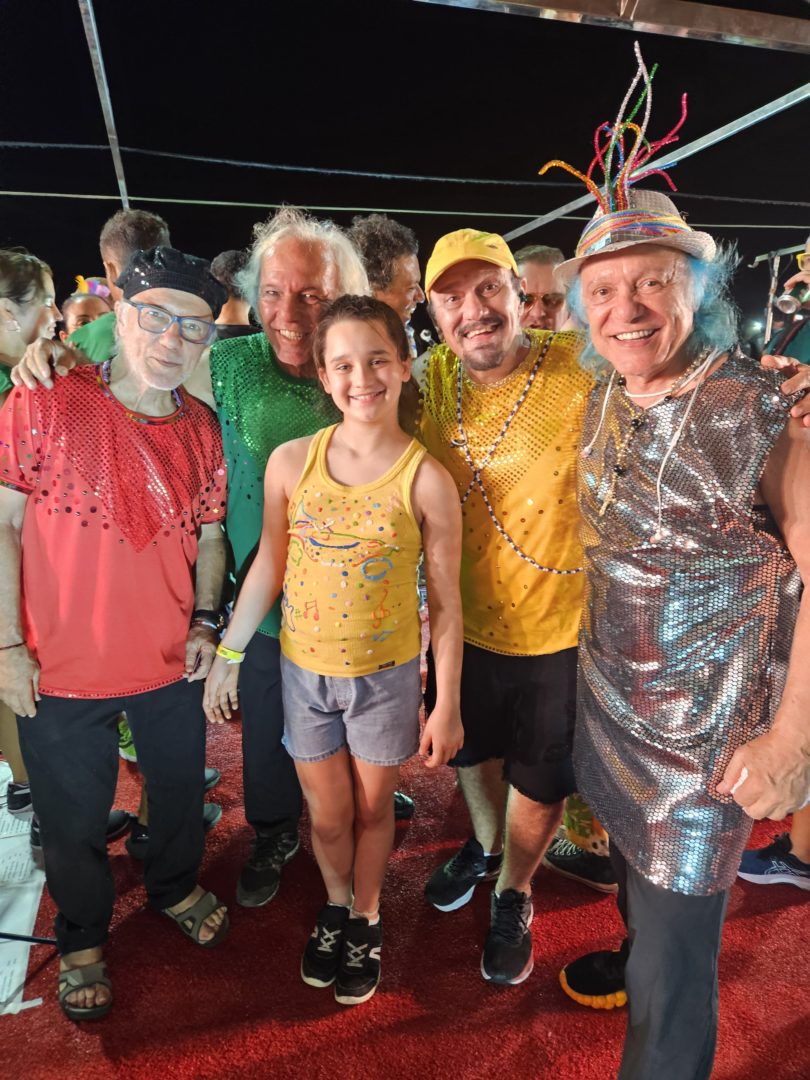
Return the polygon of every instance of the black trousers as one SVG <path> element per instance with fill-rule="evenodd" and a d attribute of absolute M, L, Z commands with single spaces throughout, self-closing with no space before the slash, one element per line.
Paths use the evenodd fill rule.
<path fill-rule="evenodd" d="M 717 969 L 728 891 L 706 896 L 685 895 L 655 886 L 631 867 L 611 839 L 610 855 L 619 885 L 618 906 L 629 935 L 623 950 L 629 950 L 625 972 L 628 1001 L 628 1025 L 618 1080 L 709 1080 L 716 1046 L 718 1007 L 718 982 Z"/>
<path fill-rule="evenodd" d="M 242 722 L 244 802 L 246 819 L 255 830 L 267 829 L 284 823 L 296 829 L 302 810 L 302 793 L 293 762 L 282 743 L 284 721 L 281 688 L 280 647 L 278 639 L 257 632 L 247 647 L 240 675 L 240 699 Z"/>
<path fill-rule="evenodd" d="M 32 799 L 40 824 L 48 889 L 59 911 L 54 925 L 61 954 L 99 946 L 106 940 L 115 897 L 105 838 L 107 816 L 112 806 L 118 774 L 118 714 L 125 710 L 138 750 L 138 765 L 147 783 L 150 832 L 143 878 L 150 903 L 159 910 L 176 905 L 194 889 L 204 846 L 202 812 L 204 791 L 205 719 L 202 709 L 202 683 L 183 680 L 152 691 L 113 699 L 69 699 L 42 695 L 35 718 L 18 717 L 20 742 L 31 785 Z"/>

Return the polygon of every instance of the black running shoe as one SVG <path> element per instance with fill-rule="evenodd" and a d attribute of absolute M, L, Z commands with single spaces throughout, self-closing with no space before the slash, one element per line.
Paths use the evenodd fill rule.
<path fill-rule="evenodd" d="M 566 966 L 560 973 L 559 980 L 564 992 L 575 1001 L 590 1008 L 609 1010 L 624 1006 L 627 1002 L 625 987 L 625 969 L 627 957 L 627 943 L 618 951 L 597 951 L 584 955 Z"/>
<path fill-rule="evenodd" d="M 530 928 L 533 912 L 531 896 L 512 889 L 505 889 L 500 895 L 492 894 L 491 923 L 481 960 L 481 973 L 485 980 L 502 985 L 516 985 L 522 983 L 530 974 L 533 968 L 532 941 Z"/>
<path fill-rule="evenodd" d="M 372 998 L 380 981 L 382 930 L 381 920 L 371 926 L 365 917 L 359 916 L 347 920 L 344 927 L 341 957 L 335 984 L 335 999 L 339 1004 L 350 1005 L 358 1004 Z"/>
<path fill-rule="evenodd" d="M 321 910 L 302 957 L 301 966 L 301 977 L 306 984 L 314 987 L 323 988 L 330 986 L 335 980 L 341 958 L 343 935 L 344 928 L 349 916 L 349 908 L 328 902 Z"/>
<path fill-rule="evenodd" d="M 32 810 L 32 804 L 30 786 L 27 782 L 19 782 L 9 781 L 6 792 L 7 800 L 7 809 L 10 814 L 23 814 Z"/>
<path fill-rule="evenodd" d="M 618 893 L 618 886 L 610 859 L 585 850 L 563 837 L 557 837 L 551 844 L 542 860 L 542 865 L 551 870 L 603 893 Z"/>
<path fill-rule="evenodd" d="M 237 884 L 236 899 L 241 906 L 252 907 L 262 906 L 272 900 L 279 888 L 282 868 L 296 853 L 299 847 L 299 833 L 286 824 L 269 829 L 257 829 L 251 853 L 242 870 Z"/>
<path fill-rule="evenodd" d="M 476 886 L 482 881 L 495 879 L 499 876 L 502 860 L 502 853 L 486 856 L 479 842 L 474 838 L 469 838 L 464 845 L 449 861 L 438 867 L 426 884 L 425 895 L 428 901 L 440 911 L 453 911 L 463 906 L 471 899 Z"/>
<path fill-rule="evenodd" d="M 394 791 L 394 816 L 396 821 L 412 819 L 414 812 L 414 801 L 407 795 L 399 791 Z"/>

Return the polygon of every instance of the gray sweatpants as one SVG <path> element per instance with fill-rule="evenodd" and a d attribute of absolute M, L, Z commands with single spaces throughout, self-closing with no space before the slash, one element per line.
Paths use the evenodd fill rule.
<path fill-rule="evenodd" d="M 717 966 L 728 896 L 726 891 L 707 896 L 689 896 L 658 887 L 634 870 L 611 840 L 610 856 L 619 885 L 618 906 L 628 932 L 629 954 L 624 975 L 628 1000 L 628 1025 L 618 1080 L 708 1080 L 711 1074 L 716 1044 L 718 1005 Z"/>

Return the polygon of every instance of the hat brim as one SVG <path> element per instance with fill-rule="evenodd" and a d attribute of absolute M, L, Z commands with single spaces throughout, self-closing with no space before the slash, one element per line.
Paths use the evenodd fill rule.
<path fill-rule="evenodd" d="M 555 267 L 555 280 L 566 289 L 571 286 L 586 261 L 601 255 L 611 254 L 632 247 L 646 246 L 654 244 L 681 251 L 691 256 L 707 262 L 713 261 L 716 253 L 716 242 L 710 234 L 698 231 L 691 231 L 668 236 L 639 239 L 630 239 L 607 245 L 599 250 L 590 252 L 586 255 L 569 259 Z"/>
<path fill-rule="evenodd" d="M 485 262 L 506 269 L 511 270 L 516 276 L 520 276 L 518 271 L 516 265 L 511 265 L 500 259 L 496 258 L 490 258 L 482 254 L 477 253 L 473 254 L 463 254 L 458 258 L 454 259 L 441 269 L 438 273 L 434 273 L 425 283 L 425 293 L 429 296 L 436 284 L 446 272 L 462 262 L 475 261 Z"/>

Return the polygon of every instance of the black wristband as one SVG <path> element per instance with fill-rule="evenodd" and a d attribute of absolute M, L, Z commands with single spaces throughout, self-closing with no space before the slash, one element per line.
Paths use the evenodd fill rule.
<path fill-rule="evenodd" d="M 224 629 L 225 625 L 225 618 L 222 610 L 201 609 L 197 609 L 192 612 L 191 625 L 204 625 L 218 632 Z"/>

